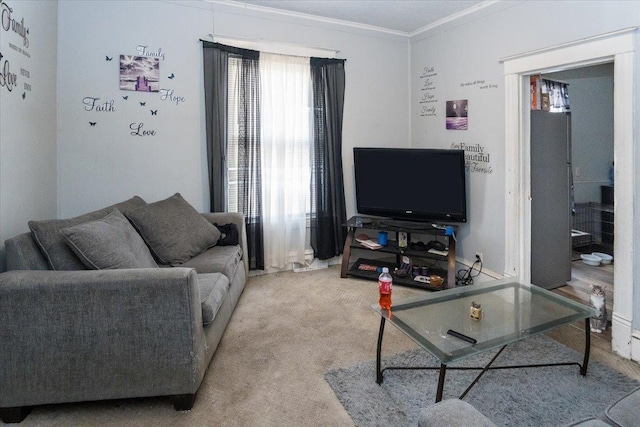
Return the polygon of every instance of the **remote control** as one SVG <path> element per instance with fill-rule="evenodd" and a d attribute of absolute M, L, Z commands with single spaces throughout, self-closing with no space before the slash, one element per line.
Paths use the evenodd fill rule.
<path fill-rule="evenodd" d="M 447 332 L 447 334 L 451 335 L 458 338 L 473 344 L 477 344 L 477 340 L 473 338 L 460 333 L 449 329 Z"/>

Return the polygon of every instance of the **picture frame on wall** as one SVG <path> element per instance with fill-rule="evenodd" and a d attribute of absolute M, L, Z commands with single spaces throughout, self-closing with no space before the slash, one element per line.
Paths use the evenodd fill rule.
<path fill-rule="evenodd" d="M 159 58 L 145 57 L 129 55 L 120 55 L 120 89 L 124 90 L 146 92 L 159 92 L 160 86 Z"/>
<path fill-rule="evenodd" d="M 451 101 L 446 101 L 446 129 L 451 130 L 468 130 L 468 100 L 453 100 Z"/>

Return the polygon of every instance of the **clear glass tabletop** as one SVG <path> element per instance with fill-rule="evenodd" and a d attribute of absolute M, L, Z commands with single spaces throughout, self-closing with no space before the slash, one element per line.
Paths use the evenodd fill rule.
<path fill-rule="evenodd" d="M 594 309 L 536 286 L 518 283 L 510 278 L 441 291 L 393 302 L 391 313 L 380 309 L 377 303 L 370 307 L 445 364 L 498 347 L 505 345 L 547 330 L 595 315 Z M 470 308 L 473 302 L 480 304 L 482 309 L 482 318 L 474 321 L 470 315 Z M 450 329 L 477 340 L 475 345 L 446 333 Z"/>

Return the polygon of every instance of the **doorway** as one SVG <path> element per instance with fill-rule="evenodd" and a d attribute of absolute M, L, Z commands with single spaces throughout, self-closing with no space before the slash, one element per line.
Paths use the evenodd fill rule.
<path fill-rule="evenodd" d="M 608 255 L 615 259 L 614 248 L 614 181 L 612 171 L 614 155 L 614 63 L 607 63 L 598 65 L 545 74 L 545 78 L 567 82 L 571 112 L 571 168 L 573 188 L 571 227 L 571 243 L 570 280 L 563 286 L 557 288 L 557 292 L 588 305 L 592 286 L 599 286 L 605 291 L 608 322 L 609 326 L 600 337 L 611 342 L 611 316 L 613 309 L 614 287 L 614 270 L 610 260 L 603 255 Z M 596 258 L 588 257 L 595 253 Z"/>
<path fill-rule="evenodd" d="M 530 282 L 531 261 L 530 257 L 531 229 L 529 136 L 530 126 L 528 114 L 529 98 L 528 75 L 552 72 L 614 62 L 614 97 L 615 101 L 614 122 L 614 155 L 616 164 L 615 179 L 616 188 L 615 201 L 615 238 L 614 243 L 616 255 L 614 285 L 615 300 L 612 318 L 612 350 L 623 357 L 640 361 L 640 337 L 633 327 L 634 298 L 632 285 L 635 281 L 634 266 L 640 260 L 640 256 L 633 250 L 636 239 L 636 221 L 633 203 L 635 196 L 636 156 L 633 148 L 634 122 L 633 96 L 634 64 L 634 27 L 557 46 L 503 58 L 505 77 L 505 124 L 506 132 L 505 145 L 506 161 L 505 272 L 525 282 Z"/>

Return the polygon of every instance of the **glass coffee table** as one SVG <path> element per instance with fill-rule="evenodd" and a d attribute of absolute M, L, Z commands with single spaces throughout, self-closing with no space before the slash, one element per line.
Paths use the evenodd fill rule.
<path fill-rule="evenodd" d="M 594 309 L 536 286 L 518 283 L 510 278 L 431 293 L 427 295 L 395 301 L 391 310 L 381 310 L 377 303 L 370 308 L 380 314 L 381 318 L 377 345 L 376 366 L 376 382 L 382 384 L 384 371 L 394 369 L 439 369 L 439 376 L 436 395 L 436 403 L 442 399 L 446 370 L 449 363 L 496 348 L 501 348 L 488 364 L 482 367 L 450 367 L 449 370 L 482 370 L 476 378 L 460 397 L 464 398 L 469 391 L 488 370 L 553 366 L 578 365 L 581 375 L 586 375 L 590 349 L 590 329 L 589 318 L 596 314 Z M 527 365 L 491 366 L 507 345 L 529 337 L 578 320 L 585 320 L 585 349 L 582 363 L 574 362 Z M 440 367 L 399 367 L 391 366 L 381 369 L 381 351 L 384 329 L 386 321 L 395 326 L 435 357 L 440 363 Z M 473 320 L 469 312 L 473 302 L 481 305 L 482 315 L 480 320 Z"/>

